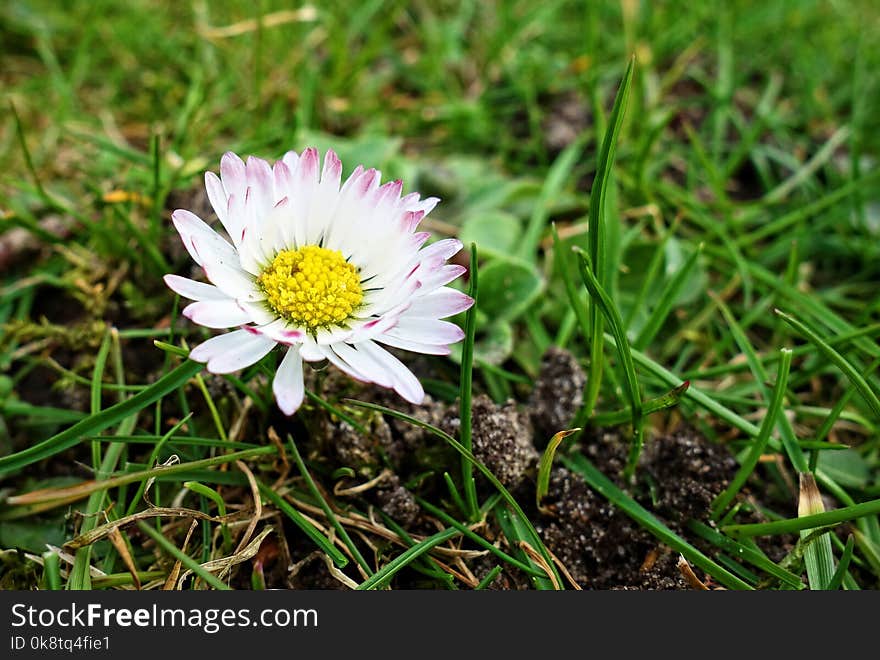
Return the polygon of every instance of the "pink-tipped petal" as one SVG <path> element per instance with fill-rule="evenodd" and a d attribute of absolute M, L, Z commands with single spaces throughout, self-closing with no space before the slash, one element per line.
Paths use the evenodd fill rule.
<path fill-rule="evenodd" d="M 342 164 L 335 152 L 332 149 L 327 151 L 324 160 L 321 176 L 321 183 L 331 185 L 338 189 L 341 180 Z"/>
<path fill-rule="evenodd" d="M 446 321 L 422 318 L 412 318 L 405 314 L 398 321 L 397 325 L 385 333 L 386 335 L 432 345 L 446 345 L 456 343 L 464 338 L 464 332 L 456 325 Z"/>
<path fill-rule="evenodd" d="M 452 352 L 449 347 L 444 345 L 434 345 L 417 342 L 392 336 L 386 333 L 375 337 L 374 341 L 393 347 L 417 353 L 443 356 L 448 355 Z"/>
<path fill-rule="evenodd" d="M 277 343 L 261 335 L 257 335 L 241 330 L 236 332 L 244 332 L 247 337 L 229 348 L 225 351 L 215 355 L 208 360 L 207 367 L 210 372 L 217 374 L 223 374 L 235 372 L 254 364 L 267 355 Z"/>
<path fill-rule="evenodd" d="M 247 185 L 246 165 L 241 158 L 232 152 L 226 152 L 221 159 L 220 170 L 222 183 L 227 195 L 243 195 Z"/>
<path fill-rule="evenodd" d="M 474 304 L 474 300 L 469 296 L 455 289 L 447 287 L 442 287 L 426 295 L 415 299 L 407 313 L 407 317 L 440 319 L 455 315 L 468 309 Z"/>
<path fill-rule="evenodd" d="M 248 185 L 251 191 L 250 203 L 255 204 L 255 214 L 264 214 L 275 204 L 274 185 L 274 175 L 271 166 L 264 160 L 251 156 L 247 159 L 246 168 L 246 174 Z"/>
<path fill-rule="evenodd" d="M 420 282 L 421 286 L 415 295 L 420 296 L 424 296 L 449 283 L 461 276 L 468 270 L 464 267 L 459 265 L 452 264 L 443 266 L 431 272 L 420 278 Z"/>

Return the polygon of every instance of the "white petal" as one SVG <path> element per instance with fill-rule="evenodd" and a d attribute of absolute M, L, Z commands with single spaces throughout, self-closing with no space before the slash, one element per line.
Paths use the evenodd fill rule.
<path fill-rule="evenodd" d="M 278 406 L 282 412 L 289 416 L 295 413 L 302 403 L 304 398 L 304 386 L 302 364 L 302 360 L 297 347 L 294 346 L 288 349 L 276 372 L 273 382 L 273 390 Z"/>
<path fill-rule="evenodd" d="M 325 359 L 325 356 L 319 346 L 307 335 L 303 340 L 302 344 L 300 347 L 300 354 L 303 360 L 310 362 L 319 362 Z"/>
<path fill-rule="evenodd" d="M 407 315 L 402 315 L 395 327 L 387 331 L 386 335 L 423 343 L 437 345 L 447 345 L 461 341 L 464 337 L 464 332 L 456 325 L 446 321 L 422 318 L 412 318 Z"/>
<path fill-rule="evenodd" d="M 448 287 L 442 287 L 426 295 L 415 299 L 407 313 L 407 317 L 420 318 L 445 318 L 457 314 L 470 308 L 474 302 L 471 297 L 455 289 Z"/>
<path fill-rule="evenodd" d="M 262 218 L 275 203 L 274 192 L 274 176 L 271 166 L 264 160 L 251 156 L 247 158 L 246 169 L 246 177 L 250 191 L 249 202 L 254 205 L 254 213 L 257 218 Z"/>
<path fill-rule="evenodd" d="M 394 390 L 410 403 L 421 404 L 424 398 L 424 391 L 421 384 L 408 368 L 390 353 L 371 341 L 367 341 L 359 344 L 359 348 L 366 351 L 378 362 L 384 367 L 391 377 Z"/>
<path fill-rule="evenodd" d="M 329 346 L 335 353 L 362 374 L 367 377 L 369 381 L 386 388 L 392 387 L 392 381 L 382 365 L 375 360 L 369 353 L 342 342 Z"/>
<path fill-rule="evenodd" d="M 422 249 L 419 253 L 420 260 L 424 261 L 426 259 L 438 256 L 445 261 L 457 253 L 462 249 L 463 245 L 460 240 L 453 238 L 448 238 L 433 243 Z"/>
<path fill-rule="evenodd" d="M 228 198 L 222 183 L 218 176 L 212 172 L 205 172 L 205 184 L 208 197 L 211 204 L 218 218 L 223 226 L 226 227 L 228 204 Z"/>
<path fill-rule="evenodd" d="M 341 358 L 334 352 L 330 346 L 319 346 L 318 347 L 321 352 L 323 357 L 339 369 L 356 380 L 366 383 L 372 382 L 368 376 Z"/>
<path fill-rule="evenodd" d="M 277 318 L 275 313 L 270 310 L 264 301 L 254 302 L 240 300 L 237 301 L 240 306 L 248 311 L 253 322 L 261 326 L 272 322 Z"/>
<path fill-rule="evenodd" d="M 431 345 L 390 336 L 389 334 L 382 334 L 375 337 L 374 341 L 393 347 L 417 353 L 433 355 L 448 355 L 452 352 L 449 347 L 444 345 Z"/>
<path fill-rule="evenodd" d="M 199 345 L 190 352 L 190 359 L 201 362 L 206 362 L 209 372 L 221 374 L 233 372 L 254 364 L 267 354 L 277 344 L 273 340 L 256 333 L 250 327 L 214 337 Z"/>
<path fill-rule="evenodd" d="M 210 284 L 200 282 L 173 274 L 167 274 L 163 278 L 167 286 L 173 291 L 183 297 L 188 299 L 197 301 L 210 300 L 229 300 L 228 296 L 215 286 Z"/>
<path fill-rule="evenodd" d="M 240 346 L 251 343 L 261 338 L 244 329 L 241 329 L 223 334 L 217 335 L 201 343 L 190 351 L 189 359 L 200 362 L 208 362 L 215 358 L 235 349 Z"/>
<path fill-rule="evenodd" d="M 192 303 L 183 309 L 182 314 L 197 324 L 210 328 L 228 328 L 252 322 L 251 314 L 234 300 L 209 300 L 205 301 Z"/>
<path fill-rule="evenodd" d="M 227 196 L 235 195 L 242 196 L 247 186 L 246 166 L 242 160 L 235 154 L 231 152 L 227 152 L 222 156 L 220 167 L 222 183 L 226 192 Z"/>
<path fill-rule="evenodd" d="M 264 299 L 265 295 L 259 290 L 250 274 L 238 267 L 237 263 L 216 253 L 211 251 L 208 244 L 203 244 L 201 238 L 193 239 L 194 250 L 202 257 L 202 266 L 209 280 L 230 297 L 252 302 Z"/>
<path fill-rule="evenodd" d="M 445 285 L 459 277 L 467 271 L 465 267 L 453 264 L 448 264 L 426 274 L 419 279 L 421 286 L 413 296 L 421 297 L 428 294 Z"/>
<path fill-rule="evenodd" d="M 201 266 L 209 254 L 201 255 L 194 242 L 198 240 L 201 249 L 207 253 L 221 255 L 224 259 L 237 259 L 234 248 L 195 214 L 182 209 L 178 209 L 172 213 L 172 221 L 180 235 L 185 247 L 195 262 Z"/>
<path fill-rule="evenodd" d="M 302 329 L 296 328 L 288 324 L 286 320 L 278 318 L 266 324 L 254 327 L 253 330 L 262 334 L 281 344 L 288 345 L 297 345 L 303 342 L 306 337 L 306 332 Z"/>

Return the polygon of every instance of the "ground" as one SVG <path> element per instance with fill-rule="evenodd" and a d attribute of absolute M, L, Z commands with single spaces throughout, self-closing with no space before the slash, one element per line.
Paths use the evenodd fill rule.
<path fill-rule="evenodd" d="M 880 397 L 880 227 L 878 197 L 877 40 L 880 16 L 872 2 L 831 3 L 431 2 L 316 3 L 291 10 L 284 2 L 72 3 L 14 0 L 0 7 L 0 79 L 6 100 L 0 119 L 0 440 L 0 588 L 113 588 L 730 589 L 877 588 L 880 575 Z M 231 376 L 215 376 L 186 360 L 187 351 L 213 334 L 180 316 L 181 302 L 162 282 L 166 272 L 202 279 L 169 221 L 172 211 L 183 207 L 216 224 L 201 178 L 227 150 L 273 160 L 310 146 L 337 151 L 347 176 L 359 162 L 441 203 L 422 224 L 434 240 L 456 235 L 466 247 L 452 259 L 469 270 L 454 286 L 477 293 L 477 307 L 450 320 L 474 332 L 447 357 L 396 352 L 421 380 L 429 397 L 417 407 L 389 391 L 353 382 L 330 365 L 306 369 L 307 402 L 292 418 L 279 412 L 270 389 L 279 354 Z"/>

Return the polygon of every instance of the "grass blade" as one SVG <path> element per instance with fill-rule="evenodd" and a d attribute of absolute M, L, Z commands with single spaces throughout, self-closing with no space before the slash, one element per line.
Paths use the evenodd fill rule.
<path fill-rule="evenodd" d="M 814 590 L 824 589 L 831 582 L 834 571 L 834 558 L 831 545 L 830 532 L 825 532 L 818 537 L 808 542 L 804 552 L 804 559 L 810 588 Z M 813 474 L 800 473 L 800 491 L 798 511 L 799 517 L 824 512 L 825 508 Z M 807 539 L 815 530 L 811 529 L 805 529 L 800 532 L 801 539 Z"/>
<path fill-rule="evenodd" d="M 590 196 L 588 242 L 588 251 L 597 280 L 601 281 L 604 277 L 606 249 L 604 232 L 605 208 L 609 182 L 616 149 L 616 144 L 622 123 L 632 80 L 635 59 L 631 58 L 618 91 L 610 116 L 608 129 L 605 133 L 599 153 L 597 168 Z M 601 386 L 603 363 L 603 322 L 599 310 L 592 304 L 589 309 L 590 343 L 590 367 L 584 406 L 584 415 L 587 419 L 592 415 Z"/>
<path fill-rule="evenodd" d="M 703 250 L 703 245 L 701 242 L 698 247 L 678 270 L 664 289 L 657 304 L 651 314 L 648 320 L 641 330 L 633 343 L 634 348 L 642 350 L 652 341 L 668 317 L 674 303 L 686 282 L 691 271 L 696 264 Z"/>
<path fill-rule="evenodd" d="M 617 347 L 627 387 L 627 392 L 631 409 L 632 430 L 633 434 L 630 451 L 624 472 L 625 480 L 630 481 L 633 477 L 643 445 L 643 424 L 642 405 L 638 382 L 630 347 L 619 312 L 599 282 L 590 266 L 588 256 L 582 251 L 578 251 L 580 274 L 595 304 L 590 309 L 598 308 L 606 318 Z"/>
<path fill-rule="evenodd" d="M 341 568 L 349 564 L 346 556 L 334 546 L 332 542 L 325 536 L 308 520 L 296 509 L 286 501 L 283 497 L 261 482 L 257 481 L 261 494 L 285 514 L 324 552 L 331 558 L 337 567 Z"/>
<path fill-rule="evenodd" d="M 474 348 L 476 325 L 476 311 L 478 303 L 478 270 L 476 245 L 472 243 L 470 247 L 470 278 L 468 294 L 475 301 L 465 314 L 465 336 L 462 348 L 460 379 L 460 425 L 459 436 L 462 444 L 468 451 L 472 451 L 472 387 Z M 464 497 L 468 515 L 473 521 L 477 519 L 479 508 L 471 462 L 462 456 L 461 466 L 464 492 Z"/>
<path fill-rule="evenodd" d="M 581 430 L 580 428 L 560 431 L 554 434 L 542 455 L 540 460 L 537 480 L 536 497 L 537 508 L 542 509 L 541 502 L 548 492 L 549 486 L 550 475 L 555 454 L 559 446 L 565 438 Z"/>
<path fill-rule="evenodd" d="M 848 569 L 851 560 L 853 555 L 854 543 L 854 538 L 851 533 L 847 538 L 846 544 L 839 563 L 834 573 L 824 589 L 827 590 L 838 590 L 841 586 Z"/>
<path fill-rule="evenodd" d="M 825 357 L 839 368 L 849 379 L 857 389 L 876 416 L 880 419 L 880 399 L 857 369 L 836 350 L 816 333 L 812 328 L 788 314 L 777 309 L 773 311 L 796 331 L 814 344 Z"/>
<path fill-rule="evenodd" d="M 162 533 L 143 521 L 137 521 L 138 526 L 142 532 L 154 540 L 158 546 L 167 552 L 179 561 L 196 575 L 214 588 L 220 590 L 231 590 L 231 588 L 212 574 L 203 568 L 201 564 L 188 555 L 183 552 L 168 540 Z"/>
<path fill-rule="evenodd" d="M 681 554 L 689 561 L 703 570 L 724 586 L 733 589 L 750 590 L 752 587 L 704 554 L 670 529 L 643 507 L 621 490 L 584 456 L 579 454 L 571 457 L 563 457 L 563 462 L 571 469 L 584 477 L 588 485 L 611 502 L 634 521 L 651 533 L 662 542 Z"/>
<path fill-rule="evenodd" d="M 748 453 L 728 486 L 715 500 L 712 507 L 712 517 L 716 520 L 720 518 L 754 470 L 765 450 L 778 415 L 782 407 L 790 369 L 792 354 L 791 349 L 781 349 L 776 381 L 772 391 L 765 416 L 757 436 L 751 444 Z"/>
<path fill-rule="evenodd" d="M 821 513 L 763 523 L 737 524 L 726 525 L 721 528 L 725 533 L 742 537 L 765 536 L 797 532 L 806 529 L 810 529 L 833 525 L 880 513 L 880 498 L 869 501 Z"/>
<path fill-rule="evenodd" d="M 458 535 L 459 531 L 453 527 L 437 533 L 425 539 L 406 550 L 358 586 L 357 590 L 370 590 L 382 588 L 398 572 L 410 563 L 436 546 Z"/>
<path fill-rule="evenodd" d="M 205 368 L 204 364 L 188 360 L 139 393 L 124 401 L 116 404 L 95 415 L 90 416 L 48 439 L 19 452 L 0 458 L 0 475 L 14 471 L 64 451 L 76 445 L 86 436 L 93 435 L 117 423 L 185 384 L 190 378 Z"/>

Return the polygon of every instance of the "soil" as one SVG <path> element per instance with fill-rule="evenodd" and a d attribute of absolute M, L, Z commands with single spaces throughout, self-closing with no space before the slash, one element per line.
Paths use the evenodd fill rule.
<path fill-rule="evenodd" d="M 499 404 L 480 394 L 473 399 L 473 452 L 517 498 L 551 552 L 555 554 L 581 588 L 589 589 L 691 589 L 677 567 L 679 557 L 594 491 L 578 475 L 563 467 L 554 467 L 542 512 L 533 505 L 539 453 L 554 432 L 567 428 L 580 403 L 586 375 L 569 353 L 552 348 L 544 358 L 541 373 L 526 406 L 510 400 Z M 435 533 L 438 523 L 418 507 L 416 495 L 436 504 L 440 500 L 450 502 L 445 485 L 435 475 L 423 477 L 432 465 L 446 464 L 454 475 L 460 459 L 436 436 L 396 417 L 373 415 L 368 438 L 345 423 L 329 421 L 310 455 L 325 457 L 327 472 L 345 466 L 355 469 L 359 477 L 340 481 L 346 488 L 378 475 L 383 468 L 393 472 L 359 495 L 358 509 L 375 507 L 413 535 Z M 649 439 L 639 463 L 637 483 L 626 490 L 674 531 L 681 532 L 691 518 L 707 522 L 711 501 L 725 487 L 736 471 L 737 463 L 724 446 L 712 444 L 692 428 L 684 426 Z M 428 399 L 422 406 L 411 406 L 387 391 L 342 384 L 334 377 L 324 381 L 324 396 L 332 396 L 334 387 L 344 387 L 345 396 L 382 404 L 413 416 L 455 436 L 460 425 L 457 405 Z M 626 461 L 628 446 L 624 430 L 607 429 L 583 435 L 568 451 L 582 452 L 604 473 L 623 487 L 620 475 Z M 316 561 L 297 571 L 297 586 L 341 587 L 322 562 Z M 505 569 L 488 587 L 494 589 L 532 589 L 529 577 L 516 569 Z M 511 549 L 495 519 L 489 515 L 480 533 L 510 553 Z M 492 554 L 469 559 L 468 569 L 480 580 L 499 562 Z M 414 571 L 399 573 L 394 584 L 398 588 L 417 588 L 423 579 Z M 487 480 L 476 479 L 481 498 L 494 492 Z M 712 582 L 695 569 L 699 578 L 711 586 Z"/>

